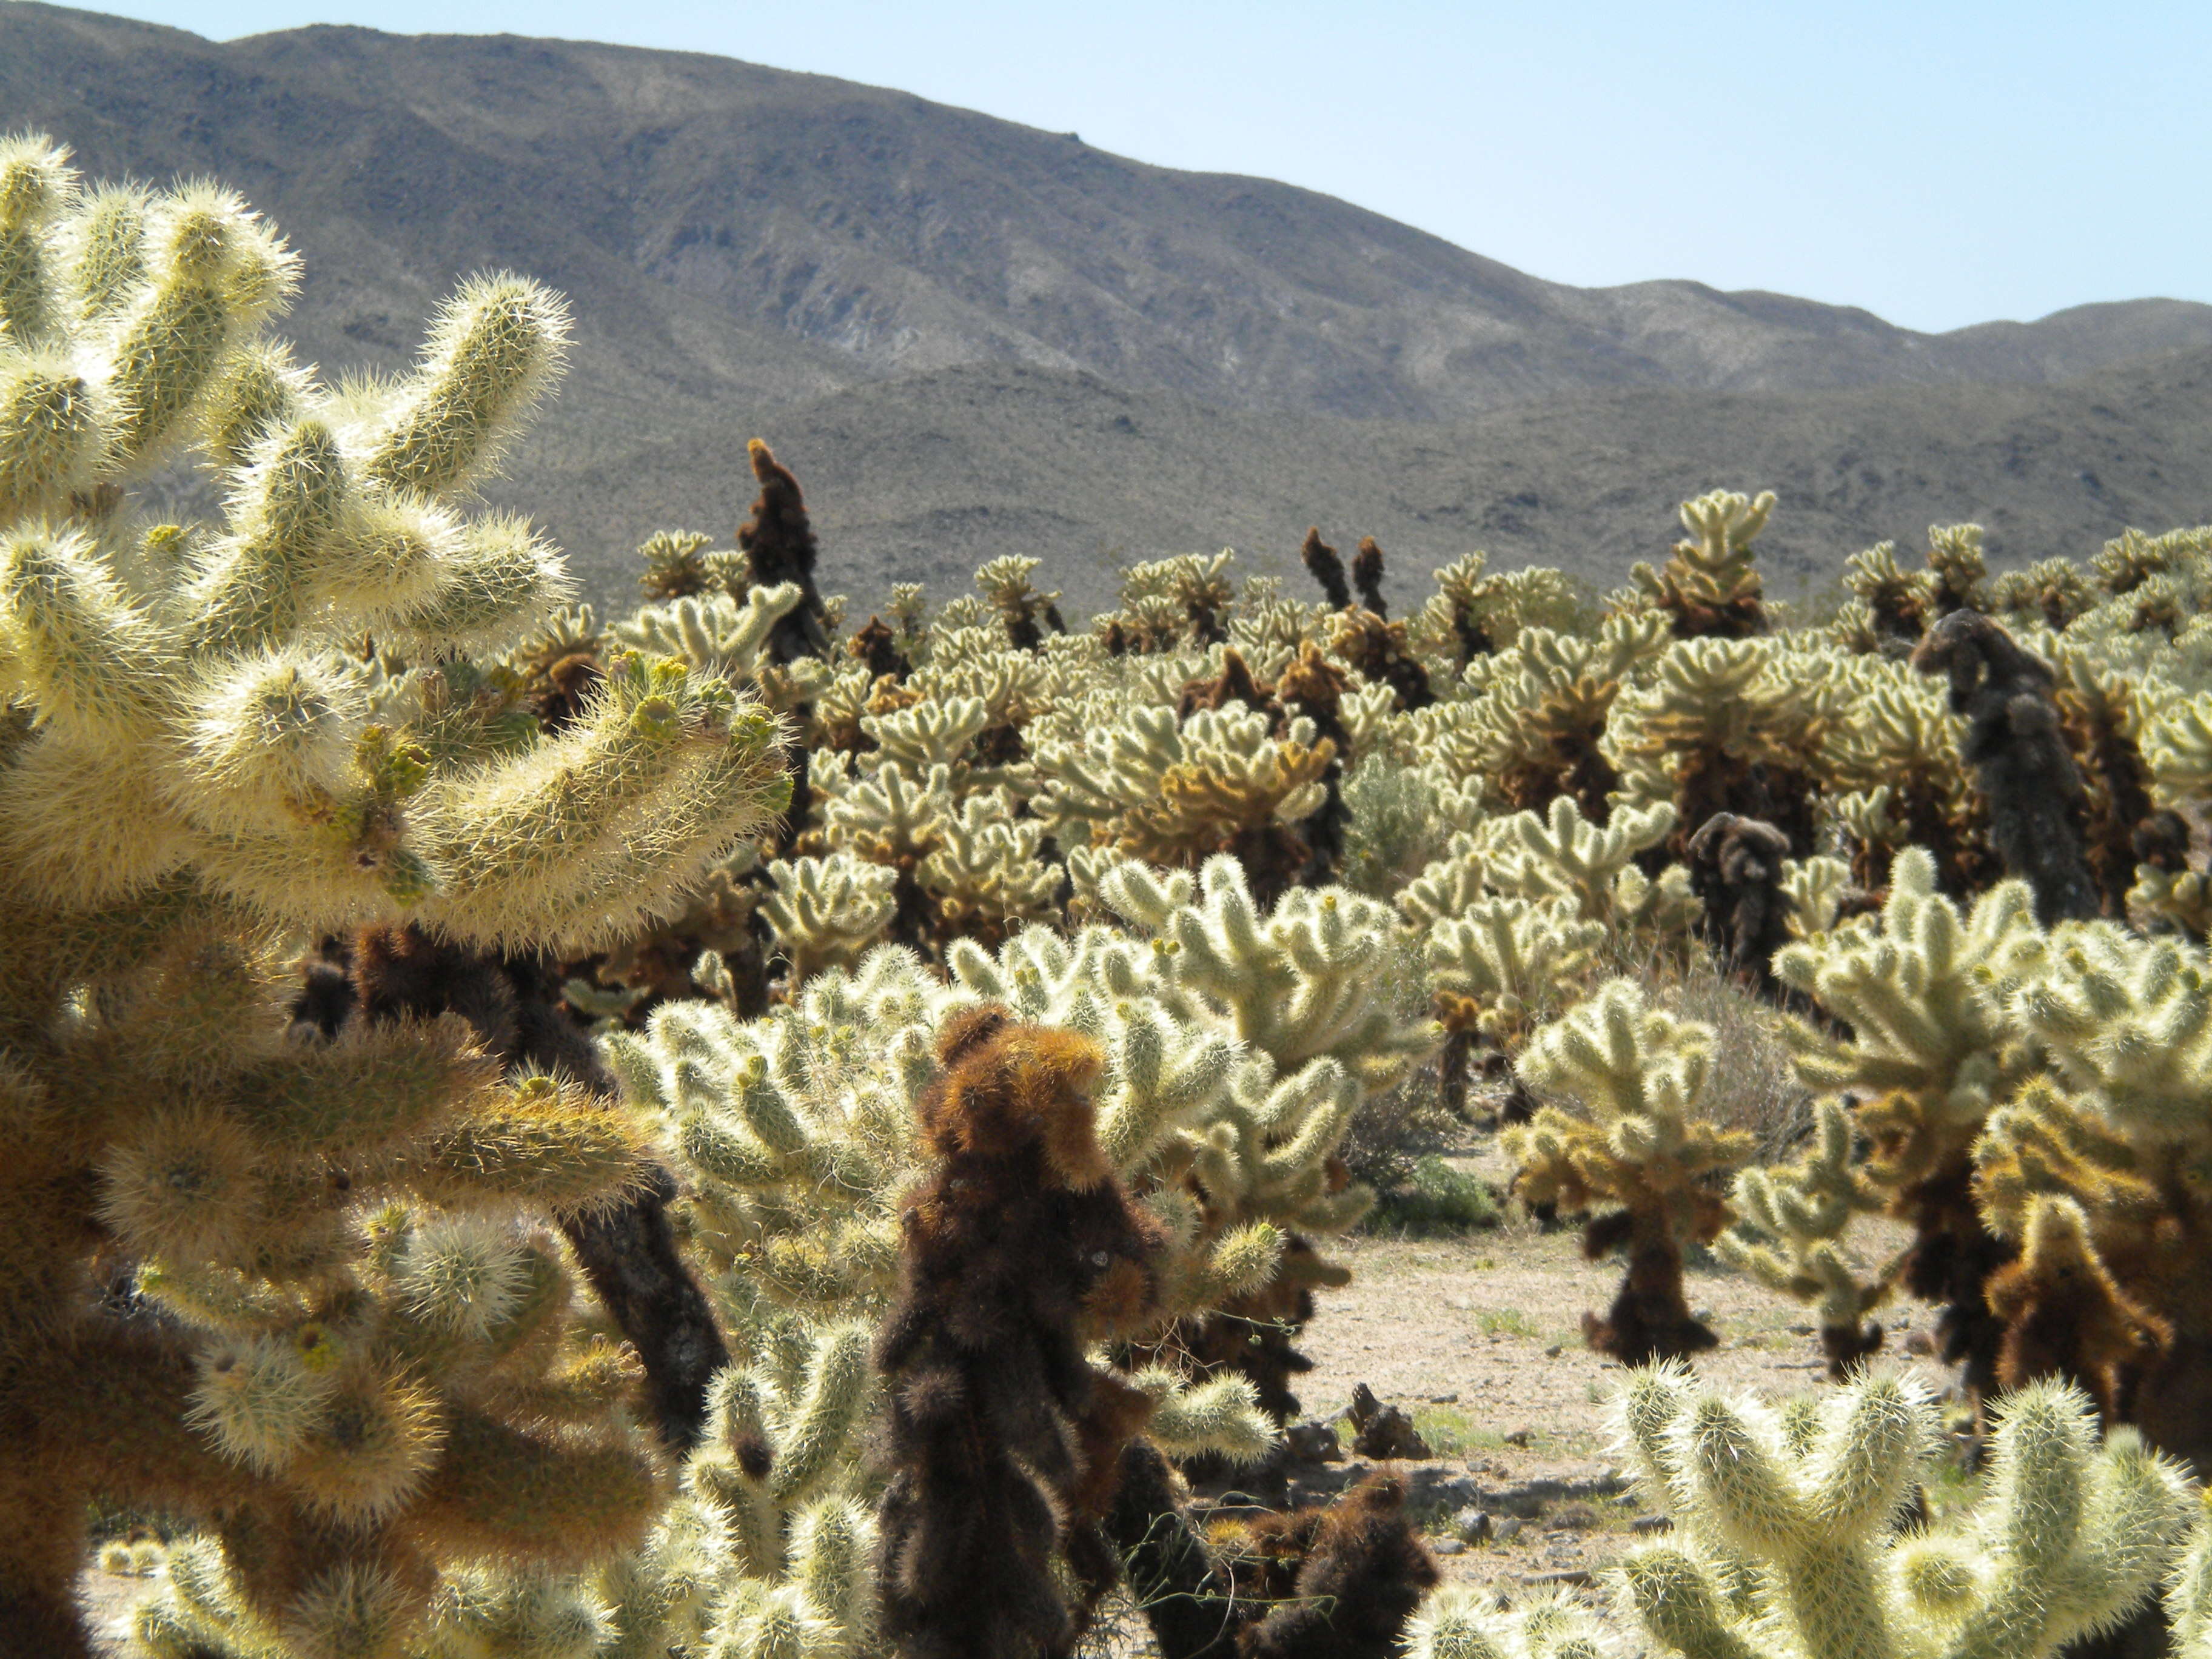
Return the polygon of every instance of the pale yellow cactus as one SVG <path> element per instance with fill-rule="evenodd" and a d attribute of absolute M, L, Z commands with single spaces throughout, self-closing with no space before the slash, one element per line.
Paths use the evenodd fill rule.
<path fill-rule="evenodd" d="M 2196 1508 L 2179 1468 L 2148 1454 L 2130 1431 L 2116 1431 L 2100 1447 L 2094 1417 L 2080 1393 L 2051 1382 L 2035 1384 L 2008 1399 L 1993 1437 L 1989 1489 L 1972 1508 L 1923 1529 L 1900 1524 L 1905 1500 L 1934 1454 L 1937 1413 L 1923 1389 L 1897 1376 L 1866 1376 L 1805 1413 L 1786 1416 L 1751 1400 L 1726 1400 L 1694 1385 L 1685 1373 L 1660 1370 L 1632 1377 L 1620 1407 L 1623 1441 L 1653 1493 L 1674 1511 L 1675 1534 L 1625 1554 L 1613 1578 L 1621 1613 L 1656 1651 L 1700 1659 L 1779 1653 L 1798 1659 L 1960 1659 L 1996 1653 L 2040 1659 L 2083 1635 L 2113 1629 L 2155 1594 Z"/>
<path fill-rule="evenodd" d="M 1844 577 L 1847 587 L 1869 610 L 1877 637 L 1917 640 L 1933 619 L 1934 580 L 1927 570 L 1908 570 L 1899 562 L 1895 544 L 1887 541 L 1850 556 Z"/>
<path fill-rule="evenodd" d="M 1627 1277 L 1608 1316 L 1585 1316 L 1585 1335 L 1594 1349 L 1634 1364 L 1656 1357 L 1676 1357 L 1715 1346 L 1716 1335 L 1687 1308 L 1681 1285 L 1683 1252 L 1715 1237 L 1728 1218 L 1716 1179 L 1748 1154 L 1751 1136 L 1714 1121 L 1711 1105 L 1713 1030 L 1650 1006 L 1634 981 L 1615 978 L 1558 1021 L 1538 1030 L 1517 1060 L 1516 1069 L 1542 1105 L 1530 1122 L 1505 1131 L 1504 1147 L 1517 1166 L 1514 1188 L 1526 1201 L 1590 1218 L 1585 1250 L 1594 1256 L 1618 1248 L 1629 1256 Z"/>
<path fill-rule="evenodd" d="M 1989 610 L 1990 599 L 1984 590 L 1987 573 L 1983 527 L 1976 523 L 1929 526 L 1926 562 L 1930 574 L 1929 602 L 1937 615 L 1959 608 Z"/>
<path fill-rule="evenodd" d="M 1645 927 L 1662 935 L 1679 933 L 1694 919 L 1698 903 L 1689 892 L 1686 869 L 1670 865 L 1657 881 L 1649 880 L 1632 863 L 1638 854 L 1662 843 L 1677 823 L 1673 804 L 1662 801 L 1645 808 L 1620 807 L 1602 828 L 1588 823 L 1568 796 L 1555 798 L 1546 817 L 1527 811 L 1492 823 L 1486 847 L 1491 884 L 1504 896 L 1535 901 L 1564 901 L 1583 920 Z"/>
<path fill-rule="evenodd" d="M 1634 566 L 1631 576 L 1647 603 L 1670 615 L 1679 637 L 1740 637 L 1763 630 L 1765 623 L 1760 605 L 1761 583 L 1753 544 L 1778 503 L 1773 491 L 1763 492 L 1754 499 L 1733 491 L 1717 490 L 1680 505 L 1679 514 L 1688 538 L 1675 544 L 1672 557 L 1657 571 L 1645 563 Z"/>
<path fill-rule="evenodd" d="M 776 889 L 758 908 L 795 982 L 826 967 L 852 965 L 881 939 L 896 908 L 892 890 L 897 877 L 893 870 L 839 852 L 827 857 L 773 860 L 768 867 Z"/>
<path fill-rule="evenodd" d="M 660 1501 L 635 1358 L 590 1328 L 576 1246 L 656 1179 L 644 1136 L 573 1078 L 537 1074 L 515 1041 L 512 1076 L 458 1015 L 402 1020 L 299 1003 L 301 942 L 363 924 L 392 951 L 434 937 L 459 969 L 496 978 L 473 951 L 590 951 L 684 908 L 705 873 L 784 804 L 774 722 L 720 675 L 673 659 L 611 653 L 552 736 L 520 708 L 521 677 L 492 664 L 543 626 L 569 586 L 558 555 L 520 520 L 469 508 L 561 368 L 569 325 L 558 296 L 514 275 L 471 278 L 431 324 L 416 364 L 397 378 L 331 390 L 258 331 L 290 292 L 297 264 L 270 228 L 215 185 L 85 191 L 52 144 L 19 137 L 0 142 L 0 679 L 13 717 L 0 767 L 0 885 L 9 902 L 0 1045 L 13 1171 L 0 1186 L 0 1406 L 15 1425 L 0 1459 L 11 1520 L 0 1538 L 1 1642 L 57 1654 L 89 1650 L 72 1583 L 94 1503 L 221 1526 L 236 1554 L 196 1544 L 173 1553 L 167 1585 L 204 1590 L 150 1612 L 141 1634 L 184 1651 L 195 1604 L 242 1650 L 393 1656 L 425 1634 L 488 1559 L 518 1574 L 580 1569 L 633 1543 Z M 220 503 L 211 523 L 147 523 L 139 491 L 168 465 L 183 495 Z"/>
<path fill-rule="evenodd" d="M 1486 779 L 1504 805 L 1541 811 L 1559 794 L 1571 794 L 1586 814 L 1598 815 L 1619 780 L 1599 748 L 1611 709 L 1630 673 L 1662 648 L 1668 635 L 1663 614 L 1609 617 L 1595 641 L 1560 635 L 1540 628 L 1524 630 L 1513 648 L 1490 663 L 1486 694 L 1472 707 L 1468 719 L 1441 733 L 1438 753 L 1455 771 Z"/>
<path fill-rule="evenodd" d="M 1821 1343 L 1834 1376 L 1840 1379 L 1853 1364 L 1881 1344 L 1881 1330 L 1869 1316 L 1888 1298 L 1893 1284 L 1886 1272 L 1863 1279 L 1850 1262 L 1844 1241 L 1853 1219 L 1881 1210 L 1887 1195 L 1861 1171 L 1850 1117 L 1837 1099 L 1819 1103 L 1814 1142 L 1795 1165 L 1743 1170 L 1730 1192 L 1736 1221 L 1717 1242 L 1717 1254 L 1775 1291 L 1812 1306 L 1820 1322 Z"/>
<path fill-rule="evenodd" d="M 1802 843 L 1810 842 L 1813 793 L 1824 769 L 1823 750 L 1839 710 L 1836 665 L 1802 648 L 1791 650 L 1773 639 L 1695 639 L 1678 641 L 1656 659 L 1648 681 L 1625 692 L 1610 709 L 1602 747 L 1620 773 L 1619 798 L 1634 805 L 1671 801 L 1680 825 L 1692 831 L 1717 812 L 1728 811 L 1770 821 Z"/>

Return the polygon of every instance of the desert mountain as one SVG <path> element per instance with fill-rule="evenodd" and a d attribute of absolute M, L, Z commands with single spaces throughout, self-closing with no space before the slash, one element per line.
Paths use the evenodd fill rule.
<path fill-rule="evenodd" d="M 1041 577 L 1085 612 L 1111 603 L 1116 568 L 1168 550 L 1237 547 L 1240 570 L 1275 574 L 1309 593 L 1296 554 L 1306 525 L 1316 522 L 1347 552 L 1359 534 L 1375 534 L 1389 556 L 1392 592 L 1402 605 L 1427 592 L 1430 571 L 1475 547 L 1489 550 L 1493 568 L 1544 562 L 1610 588 L 1636 558 L 1661 559 L 1680 532 L 1673 507 L 1684 495 L 1717 487 L 1776 489 L 1784 504 L 1759 546 L 1776 591 L 1784 597 L 1830 582 L 1850 552 L 1889 538 L 1916 551 L 1929 524 L 1977 520 L 2001 565 L 2065 553 L 2083 559 L 2125 525 L 2163 527 L 2212 520 L 2212 348 L 2118 367 L 2057 385 L 1724 393 L 1660 389 L 1520 404 L 1451 422 L 1403 422 L 1223 411 L 1169 394 L 1129 392 L 1081 374 L 995 365 L 963 367 L 848 390 L 771 414 L 764 428 L 808 485 L 832 586 L 874 604 L 892 580 L 925 580 L 937 597 L 969 589 L 968 573 L 987 557 L 1027 552 L 1047 558 Z M 625 476 L 667 480 L 672 507 L 658 519 L 728 536 L 750 495 L 740 437 L 720 434 L 654 444 L 609 466 L 521 467 L 501 489 L 554 525 L 596 525 Z M 600 591 L 635 604 L 628 546 L 611 525 L 594 544 L 615 550 Z"/>
<path fill-rule="evenodd" d="M 666 521 L 725 529 L 743 494 L 731 470 L 749 433 L 789 450 L 821 505 L 835 583 L 867 594 L 876 570 L 961 573 L 994 551 L 1044 554 L 1085 601 L 1105 591 L 1100 558 L 1236 542 L 1267 556 L 1316 519 L 1400 539 L 1416 560 L 1487 544 L 1503 561 L 1550 558 L 1611 577 L 1629 545 L 1648 552 L 1675 494 L 1718 480 L 1785 489 L 1791 467 L 1826 493 L 1788 504 L 1822 549 L 2009 504 L 2002 545 L 2111 534 L 2133 500 L 2203 502 L 2212 462 L 2166 428 L 2151 436 L 2163 462 L 2074 454 L 2100 393 L 2057 383 L 2117 365 L 2187 407 L 2203 377 L 2171 354 L 2212 345 L 2212 307 L 2151 299 L 1928 336 L 1850 308 L 1669 281 L 1587 290 L 1543 282 L 1345 203 L 1267 180 L 1175 172 L 908 94 L 708 57 L 515 37 L 405 37 L 323 27 L 217 44 L 180 32 L 40 4 L 0 5 L 0 124 L 53 132 L 93 174 L 215 173 L 277 220 L 307 258 L 309 281 L 288 328 L 325 371 L 395 368 L 414 348 L 422 316 L 459 274 L 489 264 L 530 270 L 569 294 L 580 319 L 575 372 L 500 494 L 532 505 L 604 589 L 628 544 Z"/>

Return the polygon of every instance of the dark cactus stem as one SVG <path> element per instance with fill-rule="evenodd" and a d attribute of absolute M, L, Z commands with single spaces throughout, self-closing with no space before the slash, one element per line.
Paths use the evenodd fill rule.
<path fill-rule="evenodd" d="M 1719 1345 L 1716 1333 L 1692 1316 L 1684 1292 L 1682 1254 L 1662 1218 L 1623 1210 L 1596 1218 L 1585 1225 L 1582 1246 L 1586 1258 L 1595 1261 L 1617 1250 L 1626 1251 L 1628 1268 L 1614 1300 L 1605 1316 L 1585 1312 L 1583 1321 L 1586 1345 L 1593 1351 L 1632 1366 L 1658 1359 L 1686 1358 Z"/>
<path fill-rule="evenodd" d="M 1881 1322 L 1869 1320 L 1863 1325 L 1825 1325 L 1820 1328 L 1819 1340 L 1827 1366 L 1827 1374 L 1832 1381 L 1844 1382 L 1853 1369 L 1881 1348 L 1886 1336 Z"/>
<path fill-rule="evenodd" d="M 2154 848 L 2170 840 L 2170 830 L 2153 821 L 2159 817 L 2150 797 L 2151 772 L 2136 744 L 2111 712 L 2081 702 L 2063 710 L 2066 737 L 2097 788 L 2087 812 L 2085 857 L 2101 896 L 2105 915 L 2124 918 L 2126 893 L 2132 885 L 2146 839 Z M 2185 855 L 2185 824 L 2182 844 Z"/>
<path fill-rule="evenodd" d="M 1211 679 L 1193 679 L 1186 683 L 1178 699 L 1178 720 L 1188 720 L 1191 714 L 1202 709 L 1218 711 L 1232 702 L 1242 703 L 1247 709 L 1269 716 L 1272 724 L 1279 726 L 1283 711 L 1273 694 L 1256 681 L 1241 653 L 1232 646 L 1224 652 L 1222 670 Z"/>
<path fill-rule="evenodd" d="M 351 975 L 362 1015 L 372 1022 L 455 1013 L 469 1022 L 484 1048 L 508 1068 L 566 1076 L 611 1105 L 619 1091 L 586 1035 L 563 1010 L 553 969 L 540 959 L 482 953 L 409 929 L 366 929 L 352 944 Z M 604 1212 L 561 1223 L 591 1285 L 644 1365 L 655 1425 L 665 1442 L 680 1450 L 696 1443 L 705 1425 L 708 1382 L 730 1358 L 708 1302 L 679 1254 L 667 1211 L 677 1193 L 672 1177 L 661 1169 L 647 1188 Z"/>
<path fill-rule="evenodd" d="M 815 573 L 817 548 L 801 489 L 793 472 L 778 462 L 765 441 L 754 438 L 747 445 L 750 465 L 761 489 L 750 515 L 736 533 L 738 545 L 746 555 L 754 586 L 794 583 L 801 588 L 801 602 L 775 624 L 768 638 L 770 659 L 783 665 L 805 655 L 827 659 L 832 652 Z"/>
<path fill-rule="evenodd" d="M 1343 757 L 1351 749 L 1350 736 L 1342 723 L 1340 697 L 1348 683 L 1343 673 L 1308 641 L 1279 678 L 1275 690 L 1284 717 L 1304 716 L 1314 721 L 1316 742 L 1331 742 L 1336 753 L 1322 776 L 1327 794 L 1321 807 L 1299 827 L 1311 855 L 1298 881 L 1307 886 L 1322 886 L 1334 879 L 1341 866 L 1350 811 L 1342 797 Z M 1284 720 L 1278 718 L 1279 736 Z"/>
<path fill-rule="evenodd" d="M 2005 1323 L 1989 1309 L 1988 1281 L 2018 1257 L 2018 1247 L 1990 1233 L 1973 1199 L 1973 1170 L 1970 1157 L 1961 1152 L 1908 1191 L 1904 1213 L 1914 1228 L 1915 1242 L 1900 1265 L 1899 1278 L 1911 1294 L 1941 1309 L 1935 1334 L 1941 1362 L 1962 1368 L 1962 1384 L 1978 1400 L 1994 1395 L 1999 1385 L 1999 1360 L 2005 1334 Z"/>
<path fill-rule="evenodd" d="M 1352 581 L 1359 594 L 1362 605 L 1378 617 L 1388 620 L 1389 611 L 1381 589 L 1385 572 L 1383 553 L 1375 538 L 1370 536 L 1362 538 L 1356 551 L 1352 568 Z"/>
<path fill-rule="evenodd" d="M 1401 1653 L 1405 1626 L 1441 1574 L 1405 1513 L 1405 1481 L 1377 1472 L 1327 1509 L 1266 1517 L 1254 1527 L 1255 1542 L 1265 1553 L 1297 1565 L 1295 1581 L 1238 1644 L 1241 1659 L 1364 1659 Z"/>
<path fill-rule="evenodd" d="M 1218 1553 L 1188 1519 L 1165 1462 L 1141 1442 L 1122 1454 L 1117 1499 L 1108 1518 L 1107 1534 L 1123 1559 L 1128 1584 L 1164 1659 L 1388 1659 L 1401 1651 L 1406 1625 L 1441 1575 L 1405 1512 L 1406 1485 L 1395 1478 L 1373 1474 L 1333 1504 L 1261 1515 L 1244 1525 L 1242 1542 Z"/>
<path fill-rule="evenodd" d="M 1095 1048 L 1076 1034 L 1015 1024 L 1000 1007 L 988 1006 L 954 1016 L 939 1038 L 943 1073 L 917 1107 L 934 1171 L 906 1197 L 899 1294 L 878 1337 L 876 1359 L 889 1395 L 884 1451 L 891 1478 L 882 1502 L 878 1569 L 884 1632 L 901 1659 L 1030 1659 L 1069 1652 L 1081 1628 L 1055 1565 L 1062 1562 L 1091 1601 L 1119 1568 L 1098 1527 L 1113 1506 L 1124 1448 L 1150 1408 L 1143 1394 L 1085 1358 L 1088 1337 L 1146 1317 L 1156 1304 L 1164 1230 L 1128 1199 L 1097 1145 L 1088 1091 L 1102 1061 Z"/>
<path fill-rule="evenodd" d="M 1465 1121 L 1475 1048 L 1480 1036 L 1474 1030 L 1463 1028 L 1449 1030 L 1439 1054 L 1439 1102 L 1455 1119 Z"/>
<path fill-rule="evenodd" d="M 1457 647 L 1455 667 L 1462 672 L 1477 658 L 1493 654 L 1496 648 L 1486 630 L 1477 619 L 1470 608 L 1455 605 L 1452 621 Z"/>
<path fill-rule="evenodd" d="M 1137 1441 L 1122 1453 L 1119 1491 L 1106 1519 L 1105 1535 L 1121 1556 L 1131 1597 L 1141 1608 L 1163 1659 L 1233 1659 L 1241 1621 L 1231 1583 L 1179 1502 L 1174 1475 L 1163 1455 L 1147 1442 Z"/>
<path fill-rule="evenodd" d="M 748 519 L 737 531 L 738 544 L 747 557 L 752 584 L 757 586 L 792 582 L 801 587 L 801 602 L 775 623 L 766 642 L 770 660 L 782 665 L 805 655 L 826 660 L 832 655 L 832 642 L 814 573 L 817 548 L 800 486 L 794 475 L 777 460 L 765 441 L 755 438 L 747 444 L 750 464 L 761 489 Z M 780 850 L 788 852 L 790 840 L 805 823 L 811 802 L 807 755 L 802 744 L 787 747 L 786 769 L 792 788 Z M 797 729 L 804 731 L 811 713 L 811 705 L 800 704 L 790 711 Z"/>
<path fill-rule="evenodd" d="M 1317 526 L 1310 527 L 1301 550 L 1301 558 L 1306 568 L 1322 588 L 1330 606 L 1340 611 L 1352 605 L 1352 594 L 1346 582 L 1343 565 L 1336 550 L 1322 541 Z"/>
<path fill-rule="evenodd" d="M 872 679 L 890 678 L 902 683 L 912 671 L 908 659 L 896 648 L 894 631 L 878 617 L 872 617 L 848 642 L 848 650 L 852 658 L 866 665 Z"/>
<path fill-rule="evenodd" d="M 1789 837 L 1771 823 L 1722 811 L 1712 816 L 1689 839 L 1685 848 L 1693 891 L 1705 905 L 1701 927 L 1732 975 L 1768 1000 L 1784 1001 L 1786 989 L 1774 976 L 1772 957 L 1789 942 L 1788 902 L 1780 887 L 1783 862 L 1791 852 Z"/>
<path fill-rule="evenodd" d="M 1919 673 L 1948 675 L 1950 708 L 1969 720 L 1961 750 L 1989 811 L 1991 836 L 2009 873 L 2025 879 L 2034 891 L 2037 915 L 2045 925 L 2098 915 L 2100 897 L 2084 853 L 2081 825 L 2087 805 L 2081 778 L 2063 737 L 2051 665 L 2019 647 L 1999 624 L 1982 613 L 1961 609 L 1938 621 L 1912 653 L 1911 664 Z"/>

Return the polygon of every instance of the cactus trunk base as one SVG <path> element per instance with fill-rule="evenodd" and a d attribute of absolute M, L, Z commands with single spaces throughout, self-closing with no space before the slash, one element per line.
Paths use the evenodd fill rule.
<path fill-rule="evenodd" d="M 1628 1269 L 1614 1301 L 1604 1316 L 1585 1312 L 1583 1322 L 1585 1342 L 1591 1350 L 1634 1366 L 1664 1358 L 1683 1358 L 1718 1346 L 1717 1334 L 1692 1314 L 1682 1291 L 1682 1255 L 1670 1237 L 1639 1239 L 1630 1243 Z"/>

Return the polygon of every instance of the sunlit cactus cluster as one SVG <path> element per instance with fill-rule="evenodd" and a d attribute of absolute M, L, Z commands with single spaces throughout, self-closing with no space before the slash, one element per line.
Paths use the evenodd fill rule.
<path fill-rule="evenodd" d="M 0 352 L 0 657 L 9 705 L 0 866 L 10 909 L 4 1046 L 10 1155 L 0 1180 L 1 1622 L 26 1652 L 85 1651 L 72 1585 L 91 1502 L 134 1504 L 198 1521 L 210 1541 L 182 1555 L 136 1624 L 146 1646 L 179 1655 L 209 1641 L 309 1656 L 394 1653 L 472 1595 L 468 1564 L 492 1557 L 522 1572 L 570 1571 L 635 1544 L 662 1501 L 637 1352 L 589 1291 L 580 1240 L 651 1187 L 656 1154 L 644 1127 L 473 1021 L 313 1000 L 300 954 L 319 939 L 441 937 L 465 951 L 578 947 L 620 937 L 659 913 L 782 805 L 774 722 L 726 679 L 671 658 L 620 653 L 563 732 L 543 734 L 490 653 L 520 638 L 564 589 L 559 557 L 521 522 L 462 507 L 558 370 L 568 323 L 556 298 L 511 276 L 465 283 L 434 323 L 413 372 L 329 392 L 261 332 L 296 280 L 276 234 L 223 191 L 86 188 L 42 140 L 0 148 L 8 290 Z M 130 510 L 132 481 L 187 452 L 210 471 L 225 515 L 210 524 L 149 523 Z"/>
<path fill-rule="evenodd" d="M 300 278 L 277 233 L 220 188 L 87 185 L 45 139 L 0 148 L 0 877 L 10 908 L 0 1013 L 0 1653 L 91 1654 L 80 1588 L 94 1559 L 140 1590 L 117 1640 L 161 1659 L 1042 1659 L 1097 1644 L 1121 1606 L 1167 1659 L 2040 1656 L 2103 1632 L 2207 1655 L 2212 1552 L 2189 1486 L 2212 1454 L 2212 530 L 2121 534 L 2092 558 L 2009 568 L 1972 524 L 1856 554 L 1829 605 L 1778 599 L 1759 566 L 1788 503 L 1722 490 L 1680 504 L 1681 540 L 1612 593 L 1471 552 L 1409 584 L 1374 538 L 1308 529 L 1293 581 L 1212 551 L 1133 563 L 1104 615 L 1069 617 L 1037 558 L 995 559 L 964 592 L 847 599 L 796 473 L 757 438 L 732 533 L 641 526 L 635 611 L 579 606 L 562 556 L 523 519 L 471 505 L 558 376 L 571 324 L 560 298 L 512 274 L 464 282 L 404 374 L 327 386 L 268 331 Z M 1499 1200 L 1626 1270 L 1583 1333 L 1621 1373 L 1621 1451 L 1671 1522 L 1577 1595 L 1443 1589 L 1411 1486 L 1383 1469 L 1326 1505 L 1208 1514 L 1208 1477 L 1279 1474 L 1349 1234 L 1395 1209 L 1417 1133 L 1498 1152 Z M 1684 1365 L 1728 1334 L 1685 1293 L 1691 1268 L 1730 1269 L 1811 1309 L 1827 1391 L 1783 1407 L 1718 1394 Z M 1879 1353 L 1903 1298 L 1929 1304 L 1959 1414 Z M 195 469 L 214 516 L 173 523 L 148 510 L 162 470 Z M 1787 1081 L 1747 1102 L 1740 1049 L 1758 1046 Z M 146 1528 L 96 1551 L 95 1514 Z"/>

